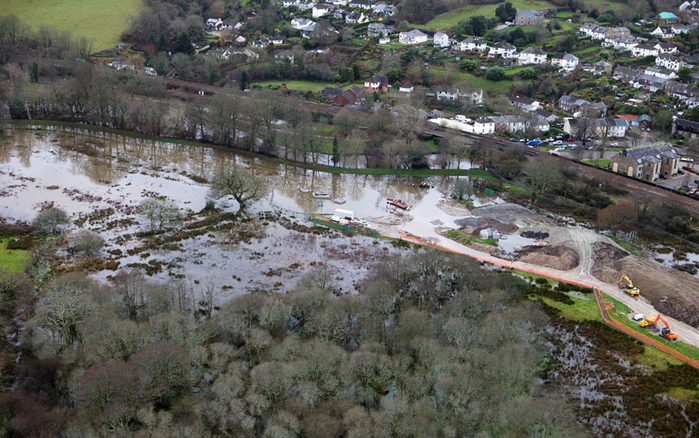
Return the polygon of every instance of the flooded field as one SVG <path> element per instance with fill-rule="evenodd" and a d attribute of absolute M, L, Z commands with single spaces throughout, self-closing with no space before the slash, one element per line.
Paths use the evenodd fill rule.
<path fill-rule="evenodd" d="M 4 131 L 0 144 L 0 217 L 9 222 L 30 222 L 42 208 L 53 205 L 67 211 L 75 225 L 95 231 L 105 238 L 107 259 L 118 263 L 119 269 L 127 267 L 146 268 L 153 278 L 166 281 L 174 278 L 190 282 L 195 290 L 216 289 L 219 302 L 232 295 L 258 289 L 285 291 L 291 289 L 302 273 L 316 271 L 332 278 L 338 290 L 349 291 L 355 287 L 353 281 L 373 263 L 396 251 L 392 244 L 361 236 L 350 237 L 334 232 L 314 234 L 297 231 L 289 223 L 308 226 L 306 219 L 309 213 L 331 214 L 337 208 L 351 211 L 370 222 L 374 228 L 389 235 L 399 226 L 424 237 L 436 236 L 435 227 L 454 227 L 453 220 L 469 212 L 458 206 L 445 207 L 445 193 L 449 193 L 455 179 L 448 177 L 417 179 L 390 176 L 338 175 L 302 169 L 238 155 L 227 150 L 126 137 L 113 134 L 79 130 L 18 128 Z M 197 233 L 167 245 L 146 248 L 134 235 L 146 230 L 134 208 L 146 197 L 165 197 L 176 203 L 187 216 L 189 224 L 203 218 L 199 213 L 206 205 L 209 180 L 220 166 L 245 166 L 267 177 L 273 190 L 268 197 L 251 208 L 253 215 L 274 210 L 276 218 L 284 218 L 285 227 L 274 221 L 261 220 L 243 226 L 253 228 L 245 239 L 232 238 L 227 231 Z M 386 198 L 400 199 L 412 207 L 407 212 L 387 205 Z M 227 211 L 237 211 L 237 204 L 232 199 L 219 201 L 217 205 Z M 92 275 L 104 280 L 115 274 L 115 270 L 99 270 Z M 328 194 L 326 199 L 314 198 L 314 192 Z M 334 202 L 340 198 L 346 201 L 341 204 Z"/>

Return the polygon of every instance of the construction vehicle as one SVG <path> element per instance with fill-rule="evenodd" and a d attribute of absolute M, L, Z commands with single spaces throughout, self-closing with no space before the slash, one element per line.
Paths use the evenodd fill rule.
<path fill-rule="evenodd" d="M 638 322 L 641 327 L 643 328 L 647 328 L 653 325 L 654 319 L 651 317 L 646 318 L 643 314 L 635 314 L 632 318 L 632 320 Z"/>
<path fill-rule="evenodd" d="M 650 317 L 647 318 L 648 322 L 652 322 L 653 327 L 655 331 L 660 331 L 659 336 L 667 339 L 671 341 L 676 341 L 678 336 L 676 332 L 672 331 L 667 321 L 659 314 L 654 320 Z M 659 330 L 658 323 L 661 322 L 666 326 L 663 328 Z"/>
<path fill-rule="evenodd" d="M 624 274 L 622 274 L 618 284 L 619 288 L 624 289 L 625 292 L 634 297 L 638 297 L 640 294 L 640 290 L 636 287 L 633 284 L 629 277 Z"/>

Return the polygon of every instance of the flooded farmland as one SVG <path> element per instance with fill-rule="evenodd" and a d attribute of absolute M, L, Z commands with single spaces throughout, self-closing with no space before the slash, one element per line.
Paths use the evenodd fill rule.
<path fill-rule="evenodd" d="M 453 227 L 453 220 L 469 212 L 452 205 L 452 211 L 438 206 L 453 183 L 453 177 L 418 179 L 391 176 L 339 175 L 309 170 L 240 155 L 224 149 L 179 144 L 91 131 L 44 128 L 11 128 L 4 131 L 0 145 L 0 217 L 9 222 L 30 222 L 43 207 L 54 206 L 66 211 L 76 227 L 87 228 L 100 234 L 107 242 L 103 251 L 111 269 L 93 265 L 89 271 L 94 277 L 106 281 L 118 271 L 127 268 L 140 269 L 159 281 L 186 281 L 195 293 L 216 289 L 215 301 L 220 302 L 233 295 L 254 290 L 288 291 L 302 274 L 313 271 L 332 279 L 339 291 L 353 291 L 356 287 L 354 281 L 374 263 L 397 251 L 393 244 L 361 236 L 348 236 L 334 231 L 312 232 L 307 217 L 310 213 L 331 214 L 337 208 L 353 211 L 356 216 L 367 220 L 379 231 L 390 235 L 398 225 L 420 235 L 437 235 L 434 230 L 437 226 Z M 233 226 L 219 226 L 205 232 L 185 232 L 176 239 L 156 240 L 146 244 L 137 235 L 145 230 L 145 222 L 135 214 L 135 207 L 146 197 L 164 197 L 170 199 L 186 214 L 185 229 L 205 217 L 202 211 L 207 203 L 208 181 L 220 166 L 244 166 L 267 178 L 272 189 L 269 195 L 250 209 L 253 219 Z M 387 206 L 385 198 L 397 198 L 413 207 L 407 212 Z M 225 199 L 217 202 L 217 207 L 232 212 L 237 210 L 236 201 Z M 327 199 L 314 198 L 314 193 L 326 194 Z"/>

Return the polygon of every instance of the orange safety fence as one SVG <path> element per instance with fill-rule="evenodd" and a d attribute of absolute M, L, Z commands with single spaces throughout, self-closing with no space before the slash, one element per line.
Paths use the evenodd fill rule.
<path fill-rule="evenodd" d="M 401 239 L 410 242 L 466 256 L 481 261 L 534 274 L 562 282 L 592 289 L 601 315 L 604 322 L 621 331 L 676 358 L 677 359 L 699 369 L 699 361 L 693 359 L 671 348 L 662 342 L 652 337 L 636 331 L 625 325 L 619 322 L 614 320 L 609 316 L 608 309 L 601 295 L 601 291 L 597 287 L 580 281 L 557 276 L 547 272 L 528 267 L 520 266 L 508 261 L 489 256 L 485 256 L 463 252 L 427 241 L 396 229 Z"/>

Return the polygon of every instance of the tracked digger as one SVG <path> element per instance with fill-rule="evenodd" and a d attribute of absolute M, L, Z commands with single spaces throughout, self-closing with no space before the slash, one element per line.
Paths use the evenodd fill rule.
<path fill-rule="evenodd" d="M 672 331 L 667 321 L 659 314 L 655 319 L 651 317 L 646 318 L 648 322 L 652 324 L 653 329 L 660 332 L 660 337 L 664 338 L 670 341 L 675 341 L 678 337 L 676 332 Z M 665 326 L 664 328 L 660 329 L 658 326 L 658 322 L 662 322 Z"/>
<path fill-rule="evenodd" d="M 640 294 L 640 290 L 634 286 L 632 281 L 626 274 L 622 274 L 621 278 L 619 280 L 618 284 L 619 288 L 624 290 L 628 294 L 637 299 Z"/>

